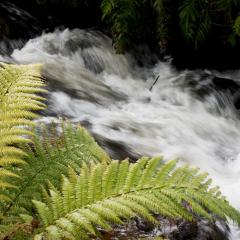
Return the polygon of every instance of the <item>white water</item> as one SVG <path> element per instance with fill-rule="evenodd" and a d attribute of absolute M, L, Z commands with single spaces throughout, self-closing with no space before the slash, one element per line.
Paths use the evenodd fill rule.
<path fill-rule="evenodd" d="M 21 50 L 15 50 L 12 55 L 13 59 L 21 63 L 28 63 L 39 62 L 44 63 L 44 72 L 50 82 L 49 109 L 50 114 L 62 114 L 69 117 L 75 121 L 87 121 L 92 124 L 91 128 L 92 132 L 105 138 L 128 146 L 132 153 L 144 155 L 156 155 L 163 154 L 166 159 L 179 158 L 181 162 L 188 163 L 210 173 L 216 183 L 220 186 L 222 191 L 234 206 L 240 209 L 240 122 L 231 103 L 231 97 L 227 98 L 213 91 L 209 96 L 202 100 L 193 93 L 187 82 L 189 72 L 176 72 L 169 63 L 158 62 L 154 67 L 139 68 L 130 56 L 116 55 L 111 46 L 111 42 L 108 38 L 96 33 L 77 30 L 66 30 L 44 35 L 35 39 L 30 40 Z M 159 79 L 151 91 L 149 90 L 158 75 Z M 237 230 L 231 239 L 240 239 Z M 200 75 L 193 73 L 196 83 Z M 211 80 L 206 79 L 201 85 L 207 84 Z M 50 117 L 45 117 L 44 120 L 49 121 Z M 223 104 L 218 103 L 220 98 Z"/>

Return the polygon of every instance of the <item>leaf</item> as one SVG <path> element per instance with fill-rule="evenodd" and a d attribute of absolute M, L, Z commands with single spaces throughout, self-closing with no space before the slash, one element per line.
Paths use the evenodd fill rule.
<path fill-rule="evenodd" d="M 188 167 L 176 168 L 176 161 L 171 161 L 164 164 L 160 164 L 160 158 L 143 158 L 134 163 L 113 161 L 106 167 L 104 163 L 93 164 L 82 168 L 79 175 L 75 173 L 74 181 L 71 182 L 65 178 L 60 192 L 53 190 L 50 191 L 50 200 L 44 203 L 39 201 L 33 201 L 40 218 L 44 224 L 44 226 L 40 235 L 45 237 L 39 239 L 50 239 L 54 236 L 58 239 L 78 239 L 78 233 L 86 239 L 91 239 L 91 236 L 97 236 L 99 227 L 109 230 L 113 224 L 123 224 L 128 220 L 136 216 L 140 217 L 157 224 L 154 214 L 158 214 L 175 219 L 180 218 L 190 221 L 199 216 L 206 218 L 210 221 L 214 221 L 219 217 L 225 219 L 229 218 L 240 225 L 240 213 L 232 207 L 229 204 L 221 194 L 215 195 L 216 191 L 208 190 L 205 185 L 208 180 L 207 175 L 199 173 L 196 169 L 192 169 Z M 123 187 L 119 188 L 119 181 Z M 182 182 L 177 180 L 182 178 Z M 83 198 L 88 201 L 82 201 Z"/>
<path fill-rule="evenodd" d="M 46 106 L 40 102 L 44 99 L 39 97 L 35 94 L 44 91 L 40 88 L 44 86 L 44 83 L 40 75 L 40 71 L 41 65 L 10 65 L 1 63 L 0 70 L 0 86 L 1 84 L 0 93 L 0 165 L 2 168 L 0 175 L 0 189 L 5 189 L 12 186 L 12 184 L 8 182 L 9 177 L 15 177 L 18 175 L 9 168 L 13 165 L 24 163 L 23 156 L 25 155 L 23 151 L 18 148 L 18 144 L 30 141 L 25 137 L 33 134 L 29 131 L 22 127 L 34 124 L 30 120 L 36 118 L 37 114 L 32 112 L 43 108 Z"/>

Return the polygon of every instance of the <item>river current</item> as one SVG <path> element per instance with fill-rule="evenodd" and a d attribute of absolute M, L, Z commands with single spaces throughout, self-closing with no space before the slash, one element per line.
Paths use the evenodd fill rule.
<path fill-rule="evenodd" d="M 75 29 L 71 30 L 66 29 L 45 34 L 30 40 L 21 49 L 15 49 L 11 56 L 1 56 L 2 60 L 12 61 L 19 63 L 42 63 L 44 75 L 48 85 L 48 108 L 40 119 L 45 122 L 59 121 L 59 115 L 69 118 L 74 122 L 80 122 L 89 129 L 98 140 L 114 158 L 123 158 L 129 156 L 136 158 L 141 155 L 153 156 L 162 154 L 166 160 L 174 158 L 179 159 L 180 164 L 188 164 L 199 167 L 203 171 L 207 171 L 213 179 L 216 184 L 220 186 L 223 193 L 235 207 L 240 208 L 240 127 L 239 112 L 233 104 L 235 96 L 229 91 L 219 91 L 212 87 L 212 80 L 214 76 L 229 78 L 240 84 L 238 71 L 221 73 L 207 70 L 191 71 L 178 71 L 171 65 L 171 61 L 151 61 L 153 57 L 145 47 L 139 49 L 141 65 L 130 54 L 122 55 L 115 54 L 110 39 L 99 32 Z M 232 240 L 240 239 L 240 233 L 236 228 L 232 233 Z"/>

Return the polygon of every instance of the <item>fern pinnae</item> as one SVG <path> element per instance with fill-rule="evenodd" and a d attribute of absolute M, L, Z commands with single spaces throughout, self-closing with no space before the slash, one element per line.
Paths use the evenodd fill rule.
<path fill-rule="evenodd" d="M 76 239 L 74 238 L 78 236 L 74 236 L 76 233 L 75 228 L 73 223 L 66 218 L 60 218 L 60 219 L 56 221 L 56 226 L 60 228 L 62 233 L 62 236 L 66 238 L 67 239 Z"/>
<path fill-rule="evenodd" d="M 60 229 L 56 226 L 50 226 L 48 227 L 47 227 L 46 231 L 48 232 L 49 238 L 51 240 L 60 240 L 61 238 L 61 233 Z M 40 234 L 35 236 L 34 240 L 40 240 L 44 239 L 44 234 Z M 36 237 L 37 236 L 37 239 Z"/>
<path fill-rule="evenodd" d="M 139 195 L 135 194 L 129 194 L 127 197 L 127 199 L 129 199 L 143 206 L 147 206 L 147 208 L 150 212 L 154 213 L 157 212 L 162 215 L 164 216 L 171 217 L 178 217 L 178 216 L 175 211 L 171 211 L 170 207 L 169 209 L 165 202 L 163 202 L 160 200 L 156 198 L 151 194 L 147 193 L 148 194 L 143 194 Z"/>
<path fill-rule="evenodd" d="M 116 178 L 117 179 L 115 187 L 115 194 L 120 193 L 118 192 L 123 192 L 123 186 L 125 185 L 129 169 L 129 162 L 128 160 L 125 160 L 121 161 L 121 165 L 120 163 L 118 167 L 118 172 Z"/>
<path fill-rule="evenodd" d="M 159 199 L 160 199 L 167 204 L 168 208 L 173 209 L 177 214 L 178 212 L 178 217 L 183 218 L 189 221 L 192 221 L 193 218 L 191 214 L 182 206 L 182 202 L 181 200 L 172 198 L 167 195 L 165 195 L 162 191 L 160 192 L 154 192 L 154 196 L 156 196 L 158 200 Z"/>
<path fill-rule="evenodd" d="M 8 155 L 12 155 L 16 156 L 16 155 L 23 158 L 24 157 L 26 157 L 27 153 L 22 150 L 18 148 L 10 146 L 5 146 L 7 147 L 0 147 L 0 154 L 1 156 Z"/>
<path fill-rule="evenodd" d="M 220 188 L 219 186 L 214 186 L 216 187 L 211 187 L 209 190 L 210 193 L 214 195 L 217 193 L 215 192 L 218 192 Z"/>
<path fill-rule="evenodd" d="M 207 173 L 199 173 L 201 174 L 196 174 L 196 175 L 192 181 L 189 181 L 189 185 L 190 183 L 191 185 L 196 187 L 197 188 L 202 185 L 202 182 L 210 175 Z"/>
<path fill-rule="evenodd" d="M 91 211 L 88 209 L 81 209 L 77 211 L 79 212 L 78 213 L 91 222 L 92 226 L 99 226 L 107 230 L 111 230 L 112 228 L 110 224 L 104 219 L 96 213 L 92 211 Z"/>
<path fill-rule="evenodd" d="M 213 217 L 209 213 L 204 207 L 200 202 L 199 204 L 199 198 L 198 200 L 194 199 L 191 195 L 189 197 L 189 194 L 182 194 L 182 200 L 187 202 L 184 203 L 186 203 L 188 208 L 190 208 L 190 211 L 195 212 L 199 213 L 197 214 L 201 216 L 202 216 L 207 219 L 211 221 L 213 221 Z"/>
<path fill-rule="evenodd" d="M 64 210 L 63 212 L 64 206 L 62 205 L 64 205 L 63 201 L 59 192 L 51 190 L 50 189 L 51 203 L 51 210 L 53 214 L 53 219 L 57 219 L 64 214 Z"/>
<path fill-rule="evenodd" d="M 38 149 L 43 150 L 43 154 L 46 159 L 47 157 L 49 161 L 57 156 L 58 156 L 59 146 L 56 147 L 55 142 L 56 141 L 58 140 L 57 136 L 55 134 L 56 129 L 52 127 L 50 129 L 45 126 L 47 125 L 41 124 L 40 131 L 40 136 L 42 136 L 42 139 L 38 137 L 35 141 L 38 145 Z M 43 148 L 39 148 L 39 144 L 43 146 Z M 37 136 L 37 129 L 35 129 L 36 134 Z"/>
<path fill-rule="evenodd" d="M 0 167 L 6 167 L 10 165 L 16 165 L 25 164 L 26 162 L 18 157 L 13 156 L 9 155 L 10 156 L 2 157 L 1 158 L 0 163 Z"/>
<path fill-rule="evenodd" d="M 118 168 L 119 166 L 118 161 L 113 161 L 112 164 L 108 165 L 106 169 L 106 171 L 104 171 L 102 183 L 102 196 L 105 197 L 109 196 L 116 187 L 115 187 L 117 183 L 118 179 L 117 180 L 116 176 L 118 172 Z"/>
<path fill-rule="evenodd" d="M 121 213 L 116 213 L 116 211 L 111 209 L 107 207 L 104 207 L 101 203 L 97 203 L 90 206 L 89 209 L 95 213 L 96 213 L 101 217 L 109 222 L 110 222 L 110 224 L 116 223 L 117 224 L 123 224 L 122 220 L 118 217 L 123 214 Z"/>
<path fill-rule="evenodd" d="M 7 170 L 2 168 L 1 170 L 0 168 L 0 177 L 6 177 L 4 176 L 9 177 L 14 177 L 19 178 L 19 175 L 16 174 L 11 171 Z"/>
<path fill-rule="evenodd" d="M 88 203 L 88 181 L 89 169 L 87 165 L 83 165 L 82 169 L 81 170 L 80 175 L 76 183 L 76 205 L 79 209 L 80 208 Z"/>
<path fill-rule="evenodd" d="M 62 185 L 62 196 L 64 212 L 66 212 L 66 213 L 73 210 L 75 207 L 75 201 L 74 188 L 73 184 L 69 181 L 69 179 L 63 176 Z"/>
<path fill-rule="evenodd" d="M 50 157 L 46 154 L 45 149 L 41 141 L 40 137 L 36 136 L 38 135 L 36 133 L 33 137 L 34 147 L 32 150 L 30 147 L 29 151 L 30 150 L 29 152 L 34 152 L 32 153 L 36 156 L 34 157 L 35 159 L 37 155 L 38 161 L 41 161 L 42 165 L 46 167 L 46 158 Z"/>
<path fill-rule="evenodd" d="M 30 112 L 25 110 L 18 109 L 14 109 L 14 110 L 10 112 L 6 112 L 2 115 L 0 115 L 0 120 L 2 121 L 6 121 L 10 118 L 23 118 L 32 119 L 37 118 L 38 115 L 35 113 Z"/>
<path fill-rule="evenodd" d="M 191 183 L 194 178 L 195 178 L 199 171 L 199 168 L 189 168 L 189 167 L 187 164 L 184 169 L 184 173 L 180 180 L 183 185 L 186 184 L 187 184 Z M 204 184 L 200 185 L 203 186 L 203 185 Z"/>
<path fill-rule="evenodd" d="M 158 165 L 159 165 L 161 160 L 162 160 L 162 157 L 154 157 L 156 158 L 148 159 L 147 157 L 147 163 L 146 167 L 143 172 L 138 185 L 137 188 L 141 189 L 144 185 L 148 184 L 151 182 L 148 180 L 151 180 L 153 176 L 152 175 L 157 172 L 154 170 L 157 169 Z"/>
<path fill-rule="evenodd" d="M 32 200 L 32 202 L 33 202 L 35 206 L 38 211 L 38 213 L 41 219 L 43 224 L 47 227 L 52 221 L 52 215 L 50 210 L 46 204 L 42 202 L 36 200 Z"/>
<path fill-rule="evenodd" d="M 27 136 L 31 136 L 34 134 L 30 131 L 25 129 L 17 128 L 6 128 L 2 130 L 1 129 L 1 134 L 2 138 L 9 138 L 7 137 L 16 138 L 19 136 L 25 135 Z M 0 143 L 1 145 L 5 144 L 9 144 L 8 143 L 3 141 L 2 139 Z"/>
<path fill-rule="evenodd" d="M 240 216 L 237 214 L 235 209 L 228 204 L 223 204 L 228 202 L 223 198 L 217 199 L 217 198 L 212 196 L 212 195 L 207 199 L 205 198 L 204 193 L 198 192 L 193 192 L 192 195 L 196 200 L 197 198 L 199 202 L 208 209 L 212 212 L 213 212 L 222 218 L 226 220 L 226 215 L 223 213 L 227 212 L 229 213 L 229 217 L 236 223 L 239 224 L 240 220 Z"/>
<path fill-rule="evenodd" d="M 90 155 L 95 159 L 91 159 L 91 161 L 93 161 L 96 163 L 101 162 L 105 163 L 109 163 L 111 160 L 107 153 L 100 147 L 98 145 L 95 141 L 93 137 L 87 132 L 85 128 L 78 124 L 77 126 L 77 130 L 75 136 L 76 142 L 83 140 L 81 141 L 85 142 L 85 149 L 87 146 L 87 148 L 89 147 L 90 152 L 89 150 Z"/>
<path fill-rule="evenodd" d="M 134 164 L 130 165 L 129 169 L 129 173 L 126 179 L 125 186 L 124 184 L 123 191 L 126 192 L 131 191 L 129 190 L 135 186 L 141 176 L 141 171 L 143 167 L 144 167 L 148 160 L 149 159 L 144 157 L 137 161 L 138 164 Z"/>
<path fill-rule="evenodd" d="M 174 171 L 173 172 L 168 180 L 168 184 L 171 184 L 169 185 L 174 184 L 182 181 L 180 180 L 183 179 L 185 177 L 186 173 L 186 172 L 188 168 L 183 166 L 184 167 L 180 167 Z"/>
<path fill-rule="evenodd" d="M 69 220 L 77 224 L 80 228 L 85 230 L 91 234 L 96 235 L 98 235 L 98 232 L 92 227 L 94 226 L 92 226 L 90 221 L 88 221 L 88 219 L 83 217 L 79 212 L 75 212 L 71 214 L 68 217 Z"/>
<path fill-rule="evenodd" d="M 76 184 L 78 179 L 78 176 L 76 172 L 73 168 L 69 166 L 68 169 L 68 175 L 67 173 L 68 178 L 71 183 Z"/>
<path fill-rule="evenodd" d="M 125 198 L 127 199 L 118 198 L 120 199 L 116 199 L 116 203 L 117 202 L 123 205 L 123 206 L 127 206 L 127 207 L 131 208 L 132 211 L 135 212 L 136 216 L 139 216 L 153 223 L 158 224 L 158 223 L 155 218 L 156 217 L 153 217 L 151 213 L 149 213 L 148 209 L 144 206 L 136 202 L 134 202 L 130 199 Z"/>
<path fill-rule="evenodd" d="M 12 184 L 6 182 L 2 182 L 1 180 L 0 185 L 0 189 L 4 190 L 8 188 L 16 188 L 16 186 Z"/>
<path fill-rule="evenodd" d="M 23 118 L 14 119 L 16 118 L 11 118 L 5 121 L 1 121 L 0 124 L 0 128 L 6 127 L 10 128 L 8 127 L 23 126 L 33 126 L 36 124 L 30 120 Z"/>
<path fill-rule="evenodd" d="M 28 139 L 26 139 L 17 135 L 13 135 L 15 134 L 7 136 L 6 136 L 0 140 L 0 144 L 3 146 L 4 145 L 10 145 L 16 143 L 20 144 L 21 143 L 28 143 L 31 141 Z"/>
<path fill-rule="evenodd" d="M 109 199 L 105 201 L 101 204 L 104 206 L 108 208 L 113 210 L 118 213 L 121 213 L 121 216 L 127 219 L 136 216 L 136 214 L 130 209 L 132 208 L 130 208 L 125 205 L 123 205 L 118 202 L 111 199 Z"/>
<path fill-rule="evenodd" d="M 103 0 L 101 4 L 101 8 L 103 13 L 102 16 L 103 21 L 109 14 L 110 16 L 110 14 L 114 8 L 115 2 L 114 0 Z"/>
<path fill-rule="evenodd" d="M 98 200 L 102 199 L 102 179 L 101 177 L 103 173 L 104 168 L 106 168 L 107 167 L 103 164 L 97 164 L 92 167 L 94 168 L 91 168 L 91 172 L 89 176 L 88 189 L 88 203 L 91 203 Z"/>
<path fill-rule="evenodd" d="M 177 163 L 177 160 L 172 160 L 162 166 L 159 170 L 157 174 L 153 184 L 155 184 L 160 183 L 160 182 L 164 184 L 165 181 L 169 178 L 169 174 L 175 167 Z"/>

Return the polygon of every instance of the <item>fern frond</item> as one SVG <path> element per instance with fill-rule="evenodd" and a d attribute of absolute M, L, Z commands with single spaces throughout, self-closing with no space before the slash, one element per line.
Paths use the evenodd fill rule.
<path fill-rule="evenodd" d="M 24 163 L 22 159 L 24 152 L 17 147 L 17 145 L 23 142 L 28 142 L 30 141 L 23 136 L 30 136 L 31 132 L 21 127 L 28 126 L 33 124 L 30 120 L 38 116 L 32 112 L 44 108 L 44 104 L 40 102 L 42 98 L 37 97 L 36 93 L 44 90 L 40 88 L 44 86 L 43 81 L 40 76 L 40 65 L 20 65 L 22 66 L 2 64 L 0 67 L 0 86 L 1 84 L 0 93 L 0 166 L 3 167 L 0 173 L 0 189 L 4 189 L 12 186 L 12 184 L 7 183 L 5 177 L 14 177 L 17 175 L 9 169 L 3 169 L 13 165 Z"/>
<path fill-rule="evenodd" d="M 114 43 L 115 48 L 119 54 L 121 53 L 130 45 L 131 39 L 137 27 L 140 20 L 140 13 L 139 9 L 144 6 L 144 1 L 132 0 L 133 1 L 125 0 L 120 1 L 116 0 L 103 0 L 101 6 L 103 19 L 110 25 Z"/>
<path fill-rule="evenodd" d="M 195 44 L 196 49 L 197 48 L 199 43 L 204 41 L 207 35 L 210 31 L 211 24 L 211 20 L 209 12 L 209 6 L 210 6 L 207 1 L 195 0 L 184 0 L 184 2 L 180 5 L 179 10 L 180 26 L 182 33 L 186 39 L 187 41 L 196 43 Z"/>
<path fill-rule="evenodd" d="M 33 201 L 43 225 L 42 233 L 36 236 L 36 239 L 79 239 L 79 236 L 83 236 L 83 239 L 91 239 L 91 236 L 98 236 L 98 227 L 110 230 L 112 224 L 123 224 L 125 221 L 137 216 L 144 218 L 152 222 L 157 223 L 154 214 L 158 214 L 172 218 L 181 218 L 191 221 L 195 219 L 196 215 L 207 219 L 213 221 L 218 217 L 225 219 L 229 218 L 240 224 L 240 213 L 232 207 L 229 204 L 222 195 L 205 186 L 208 180 L 206 174 L 200 174 L 197 170 L 187 167 L 175 168 L 176 161 L 171 161 L 165 164 L 161 163 L 159 158 L 148 159 L 144 157 L 134 164 L 130 164 L 127 160 L 121 162 L 117 161 L 113 161 L 107 165 L 101 163 L 83 167 L 78 175 L 76 172 L 73 182 L 64 176 L 61 191 L 55 190 L 50 191 L 48 201 L 44 202 L 33 200 Z"/>
<path fill-rule="evenodd" d="M 110 15 L 113 10 L 115 6 L 115 1 L 113 0 L 103 0 L 101 4 L 102 14 L 103 12 L 102 17 L 103 20 Z"/>
<path fill-rule="evenodd" d="M 76 171 L 79 172 L 83 163 L 89 164 L 91 162 L 101 162 L 106 164 L 111 160 L 102 148 L 100 148 L 93 138 L 89 134 L 86 130 L 79 125 L 75 127 L 71 124 L 66 122 L 62 122 L 62 127 L 58 133 L 54 127 L 49 128 L 43 126 L 32 131 L 37 133 L 31 137 L 32 144 L 24 143 L 20 145 L 22 150 L 17 150 L 17 154 L 21 155 L 22 159 L 22 163 L 27 162 L 20 169 L 16 168 L 15 171 L 19 176 L 20 178 L 14 178 L 8 181 L 14 186 L 19 186 L 15 189 L 9 189 L 4 191 L 5 195 L 12 197 L 12 202 L 4 202 L 0 205 L 1 211 L 7 220 L 11 218 L 12 225 L 19 220 L 19 214 L 31 214 L 33 208 L 31 200 L 34 196 L 34 199 L 41 199 L 42 186 L 47 186 L 50 181 L 53 184 L 51 188 L 55 190 L 53 186 L 58 187 L 61 181 L 61 175 L 70 173 L 71 175 L 70 182 L 72 182 Z M 1 164 L 4 166 L 11 163 L 18 164 L 20 159 L 7 156 L 9 157 L 2 158 Z M 12 172 L 4 171 L 0 172 L 0 176 L 3 175 L 10 176 Z M 8 152 L 13 150 L 12 148 L 3 150 Z M 66 195 L 65 201 L 68 201 L 68 195 Z M 93 187 L 96 185 L 93 181 Z M 47 193 L 45 193 L 45 197 L 47 198 Z M 63 185 L 67 188 L 67 184 Z M 68 193 L 68 189 L 64 192 Z M 93 197 L 94 195 L 94 188 L 93 190 Z"/>

